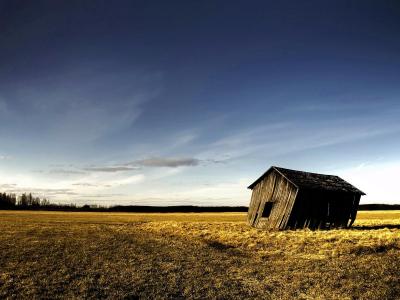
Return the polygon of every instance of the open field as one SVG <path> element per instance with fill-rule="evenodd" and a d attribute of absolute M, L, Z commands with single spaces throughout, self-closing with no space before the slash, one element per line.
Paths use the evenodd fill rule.
<path fill-rule="evenodd" d="M 197 298 L 243 299 L 256 297 L 266 299 L 400 299 L 400 211 L 360 211 L 354 228 L 350 230 L 265 232 L 251 228 L 245 223 L 245 213 L 154 214 L 31 212 L 0 211 L 0 298 Z"/>

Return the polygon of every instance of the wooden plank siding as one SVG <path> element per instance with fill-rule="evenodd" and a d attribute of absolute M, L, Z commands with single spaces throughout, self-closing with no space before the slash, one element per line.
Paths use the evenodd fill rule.
<path fill-rule="evenodd" d="M 260 228 L 264 227 L 264 225 L 266 218 L 262 217 L 264 210 L 266 202 L 270 202 L 274 203 L 273 199 L 280 179 L 279 175 L 274 172 L 273 172 L 267 177 L 271 177 L 271 182 L 269 186 L 268 185 L 269 190 L 267 190 L 263 193 L 261 193 L 260 206 L 258 211 L 257 218 L 255 221 L 254 226 L 258 228 Z M 270 213 L 269 219 L 271 218 L 273 214 L 275 209 L 273 204 L 273 206 Z"/>
<path fill-rule="evenodd" d="M 276 177 L 275 173 L 266 177 L 253 189 L 250 206 L 249 205 L 248 220 L 250 225 L 255 226 L 258 221 L 258 216 L 262 215 L 263 210 L 262 203 L 265 207 L 265 202 L 270 198 L 273 192 L 275 183 Z M 261 212 L 260 210 L 261 207 Z"/>
<path fill-rule="evenodd" d="M 276 171 L 272 171 L 269 175 L 264 178 L 254 187 L 249 208 L 248 218 L 249 224 L 257 228 L 274 229 L 284 229 L 285 227 L 295 200 L 297 192 L 297 188 L 284 177 Z M 269 218 L 262 218 L 266 202 L 272 202 L 273 204 Z"/>

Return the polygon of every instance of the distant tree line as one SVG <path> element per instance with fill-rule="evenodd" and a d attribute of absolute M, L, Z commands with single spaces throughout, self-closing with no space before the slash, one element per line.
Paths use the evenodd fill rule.
<path fill-rule="evenodd" d="M 17 199 L 15 194 L 12 194 L 0 193 L 0 207 L 1 209 L 5 209 L 15 207 L 17 203 Z"/>
<path fill-rule="evenodd" d="M 361 204 L 363 205 L 359 205 L 359 210 L 400 210 L 400 204 Z"/>
<path fill-rule="evenodd" d="M 110 212 L 151 212 L 158 213 L 181 212 L 247 212 L 248 207 L 242 206 L 215 206 L 211 207 L 193 206 L 113 206 L 103 206 L 95 204 L 86 204 L 82 206 L 78 206 L 75 204 L 56 204 L 52 203 L 46 198 L 35 197 L 30 193 L 24 193 L 18 196 L 15 194 L 0 193 L 0 209 L 17 210 L 37 210 L 60 211 L 87 211 Z"/>
<path fill-rule="evenodd" d="M 6 194 L 8 193 L 0 193 L 0 209 L 6 209 L 23 208 L 44 207 L 50 205 L 50 201 L 45 198 L 42 199 L 38 197 L 34 197 L 31 193 L 28 194 L 24 193 L 21 195 L 17 197 L 16 194 L 12 193 Z"/>

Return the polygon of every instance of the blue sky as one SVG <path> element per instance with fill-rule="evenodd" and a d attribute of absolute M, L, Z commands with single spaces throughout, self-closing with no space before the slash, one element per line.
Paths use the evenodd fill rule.
<path fill-rule="evenodd" d="M 72 203 L 171 205 L 182 204 L 207 205 L 247 205 L 251 193 L 245 188 L 271 165 L 339 175 L 366 192 L 363 203 L 400 203 L 395 188 L 400 168 L 400 5 L 395 1 L 117 1 L 84 2 L 80 1 L 0 1 L 0 190 L 10 192 L 32 191 L 55 202 Z"/>

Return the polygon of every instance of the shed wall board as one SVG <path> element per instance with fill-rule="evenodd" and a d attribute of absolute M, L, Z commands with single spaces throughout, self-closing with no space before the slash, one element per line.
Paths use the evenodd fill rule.
<path fill-rule="evenodd" d="M 254 187 L 249 207 L 248 220 L 249 224 L 258 228 L 285 228 L 287 220 L 296 197 L 297 188 L 278 172 L 273 171 L 265 177 Z M 266 202 L 272 202 L 274 203 L 270 214 L 268 218 L 261 218 Z"/>
<path fill-rule="evenodd" d="M 262 215 L 263 209 L 263 204 L 270 199 L 273 192 L 274 187 L 276 179 L 276 175 L 274 171 L 268 176 L 266 176 L 263 180 L 259 182 L 255 188 L 253 189 L 250 206 L 249 207 L 248 220 L 250 225 L 255 226 L 258 221 L 258 214 Z"/>

